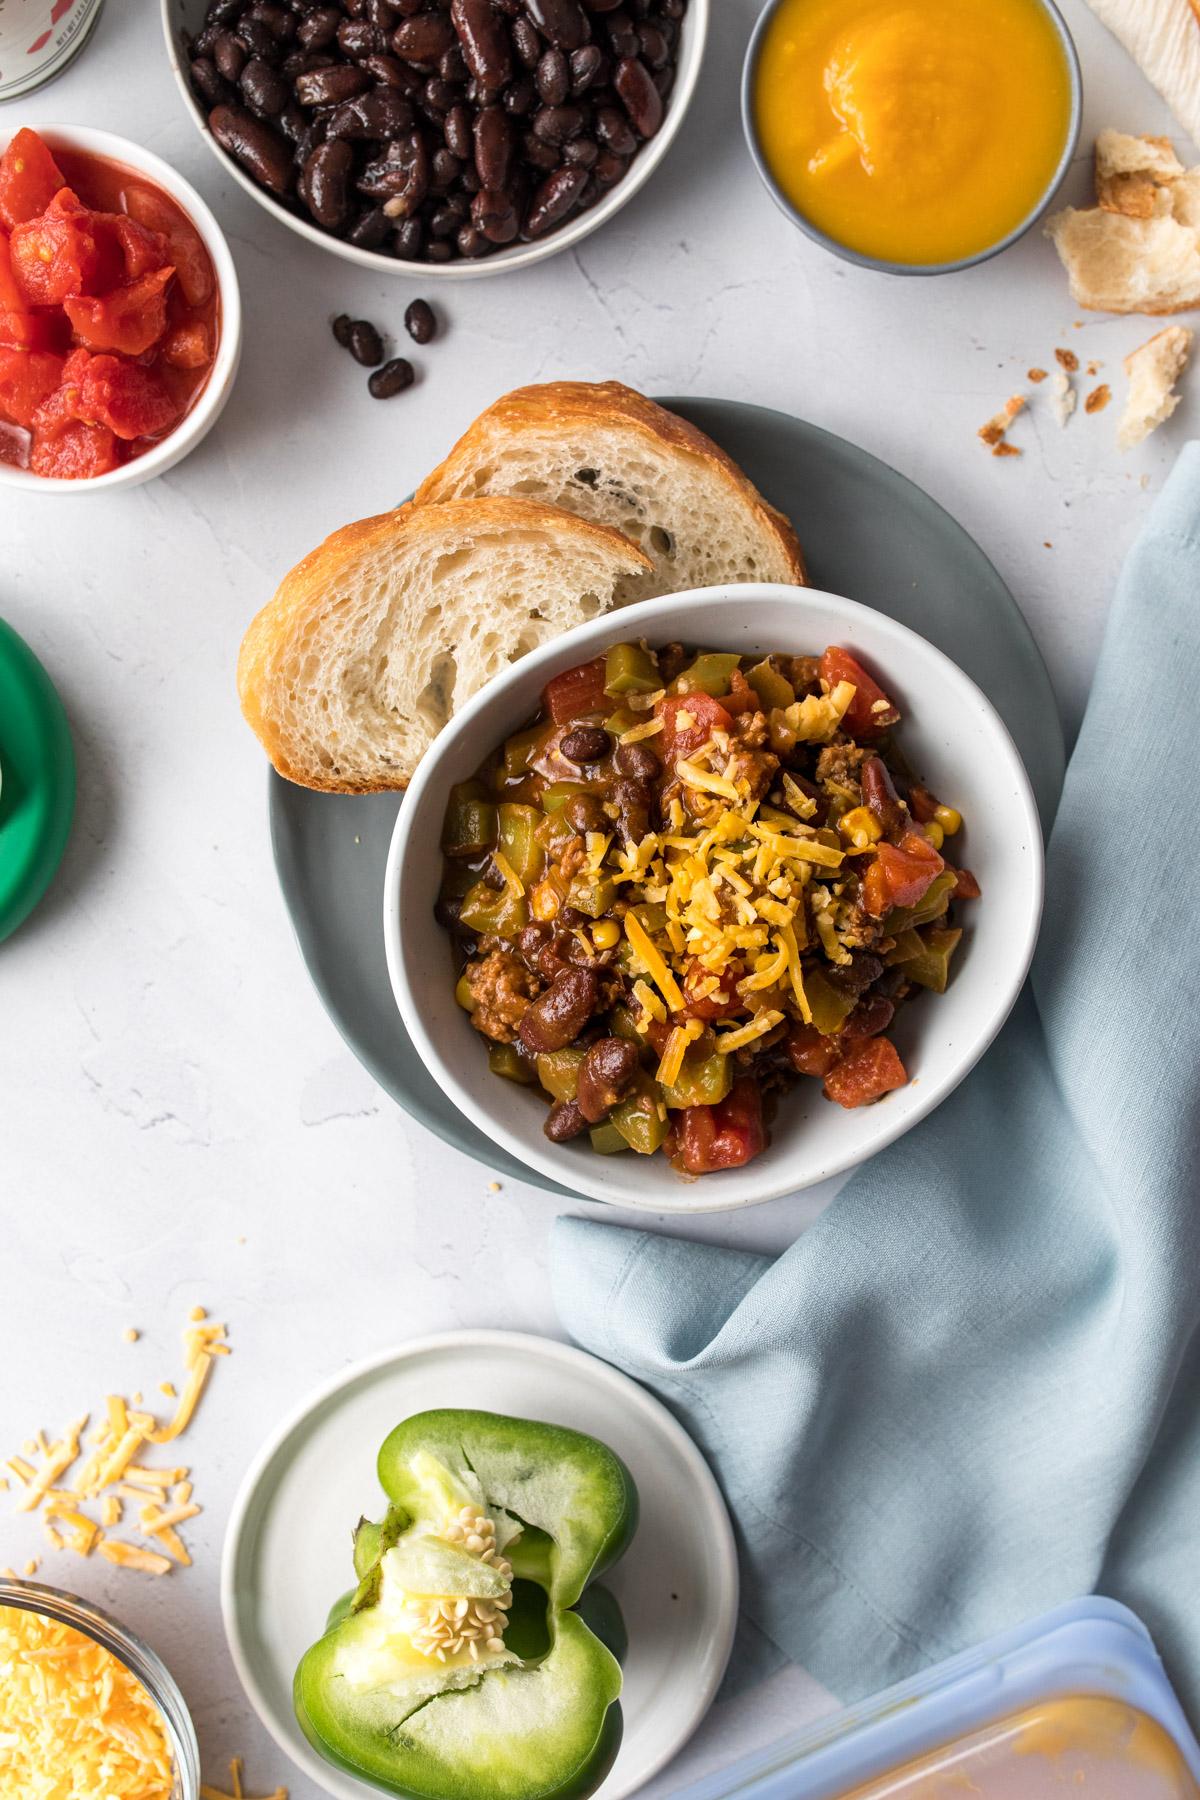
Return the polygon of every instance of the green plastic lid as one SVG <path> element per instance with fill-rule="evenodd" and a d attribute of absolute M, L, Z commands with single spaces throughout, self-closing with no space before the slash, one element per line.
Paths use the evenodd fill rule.
<path fill-rule="evenodd" d="M 48 675 L 26 643 L 0 619 L 0 942 L 13 933 L 42 898 L 59 864 L 69 836 L 75 801 L 75 761 L 65 712 Z"/>

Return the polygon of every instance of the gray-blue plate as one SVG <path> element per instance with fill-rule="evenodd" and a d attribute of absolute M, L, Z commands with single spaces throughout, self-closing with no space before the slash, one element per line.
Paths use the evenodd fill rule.
<path fill-rule="evenodd" d="M 1057 803 L 1065 766 L 1064 740 L 1049 675 L 1016 602 L 978 546 L 947 513 L 911 482 L 866 452 L 816 427 L 771 410 L 731 401 L 666 398 L 665 404 L 700 427 L 734 458 L 769 500 L 791 518 L 802 542 L 813 584 L 864 602 L 901 621 L 943 650 L 979 684 L 1005 720 L 1025 763 L 1047 828 Z M 435 1083 L 412 1047 L 396 1009 L 387 973 L 380 916 L 385 862 L 400 796 L 388 794 L 359 797 L 318 794 L 270 775 L 269 804 L 274 860 L 302 955 L 323 1003 L 344 1039 L 375 1079 L 414 1119 L 490 1168 L 561 1194 L 576 1197 L 510 1157 L 464 1119 Z"/>

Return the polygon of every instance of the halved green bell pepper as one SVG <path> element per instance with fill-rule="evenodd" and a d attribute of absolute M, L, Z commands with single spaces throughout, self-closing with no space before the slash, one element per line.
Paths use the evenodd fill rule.
<path fill-rule="evenodd" d="M 565 1428 L 465 1409 L 417 1414 L 392 1431 L 378 1454 L 379 1477 L 391 1504 L 381 1524 L 363 1523 L 355 1535 L 356 1591 L 335 1606 L 325 1633 L 302 1657 L 293 1685 L 296 1716 L 311 1744 L 330 1761 L 406 1800 L 584 1800 L 604 1779 L 619 1749 L 622 1621 L 612 1598 L 589 1584 L 624 1552 L 636 1526 L 637 1498 L 632 1478 L 617 1457 L 597 1440 Z"/>

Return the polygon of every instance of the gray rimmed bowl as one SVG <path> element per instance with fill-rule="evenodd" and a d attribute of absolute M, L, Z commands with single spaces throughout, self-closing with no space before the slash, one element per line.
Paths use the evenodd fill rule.
<path fill-rule="evenodd" d="M 856 250 L 824 232 L 796 207 L 779 185 L 761 148 L 754 115 L 753 92 L 764 40 L 782 0 L 767 0 L 751 35 L 743 66 L 741 89 L 741 115 L 746 142 L 759 175 L 776 205 L 805 235 L 842 260 L 889 275 L 926 276 L 958 272 L 997 256 L 1024 236 L 1048 210 L 1070 166 L 1079 140 L 1082 116 L 1082 75 L 1074 41 L 1054 0 L 1036 0 L 1055 30 L 1065 58 L 1070 86 L 1070 114 L 1060 158 L 1039 199 L 1022 220 L 1002 239 L 970 256 L 949 262 L 914 264 L 874 257 Z"/>

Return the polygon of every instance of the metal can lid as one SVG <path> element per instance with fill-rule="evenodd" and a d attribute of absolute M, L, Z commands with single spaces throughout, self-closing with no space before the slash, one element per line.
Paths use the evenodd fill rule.
<path fill-rule="evenodd" d="M 4 0 L 0 5 L 0 104 L 36 90 L 58 77 L 84 46 L 101 11 L 103 0 Z"/>
<path fill-rule="evenodd" d="M 75 759 L 65 710 L 47 673 L 25 641 L 0 619 L 0 942 L 13 933 L 43 897 L 58 867 L 68 840 L 74 811 L 76 783 Z"/>

